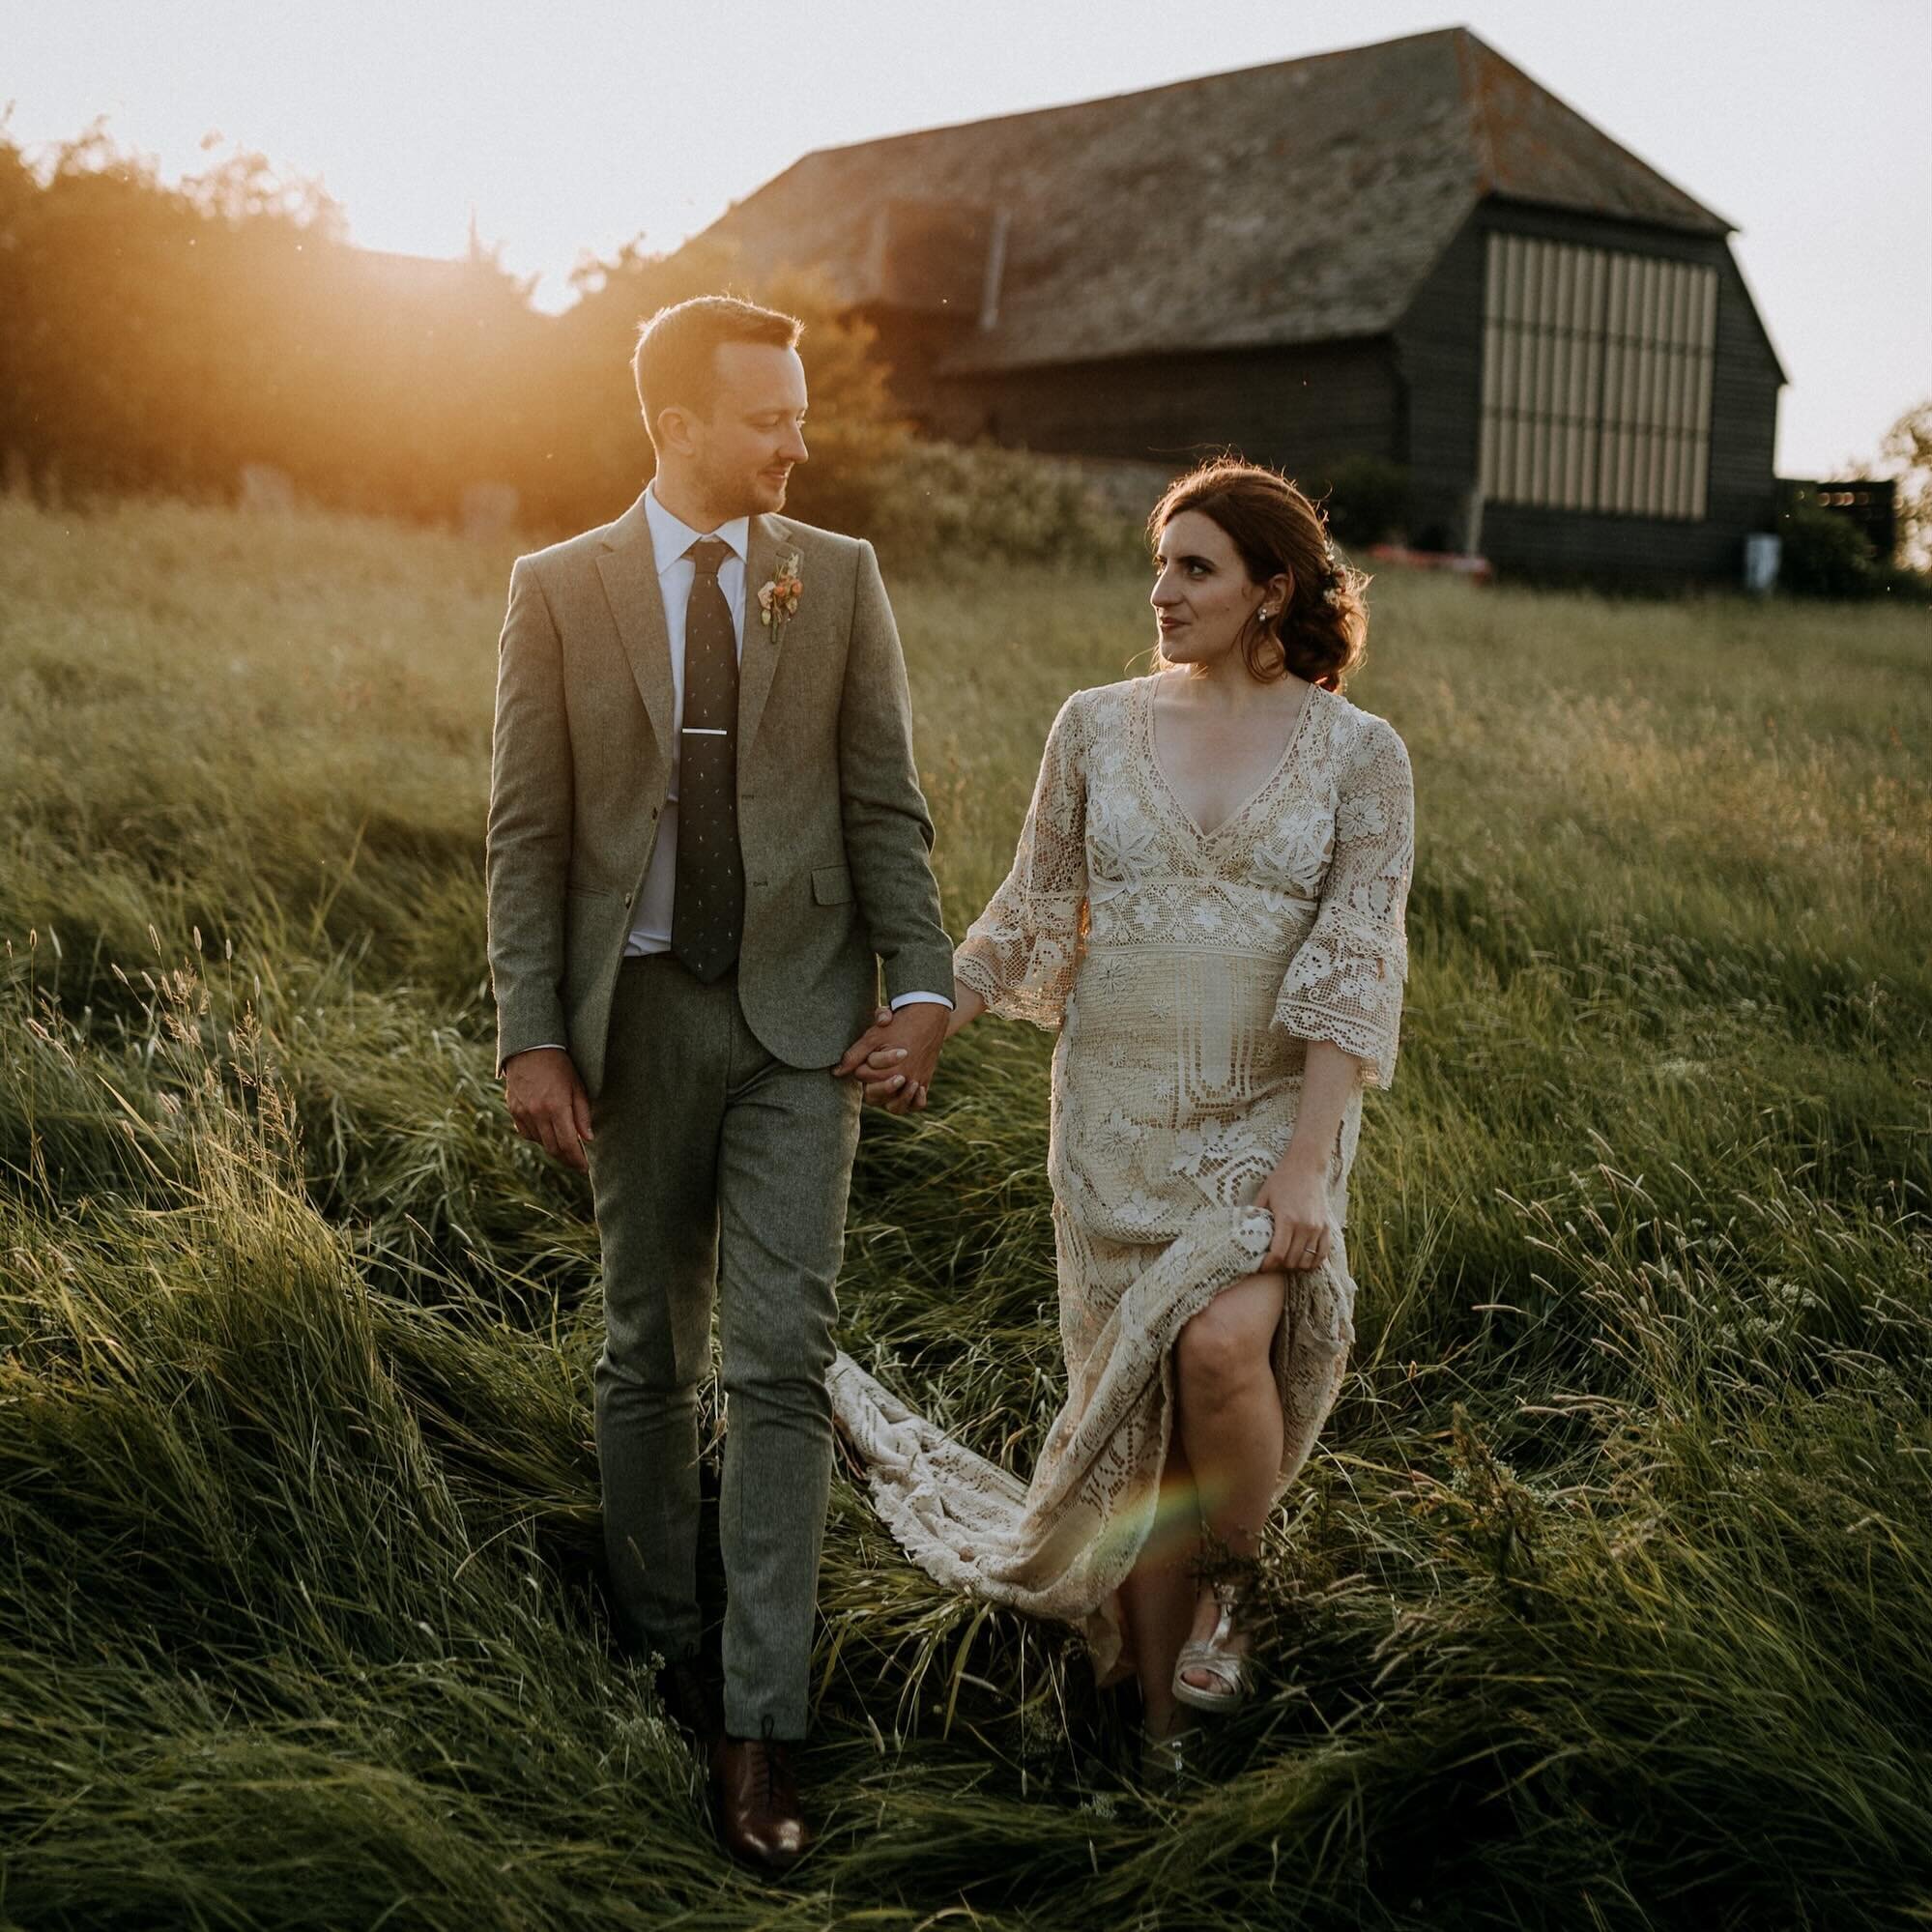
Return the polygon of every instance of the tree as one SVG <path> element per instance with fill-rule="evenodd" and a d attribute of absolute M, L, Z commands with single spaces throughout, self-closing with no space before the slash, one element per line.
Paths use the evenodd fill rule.
<path fill-rule="evenodd" d="M 584 528 L 620 513 L 652 467 L 628 367 L 639 323 L 663 304 L 728 287 L 799 315 L 812 394 L 811 460 L 796 479 L 792 508 L 808 520 L 866 528 L 905 442 L 868 326 L 846 315 L 822 280 L 790 273 L 748 287 L 732 254 L 702 239 L 663 256 L 629 243 L 609 261 L 587 258 L 572 275 L 574 305 L 555 319 L 532 309 L 530 289 L 474 231 L 465 256 L 443 262 L 352 247 L 341 211 L 317 182 L 282 175 L 262 155 L 241 150 L 171 187 L 149 159 L 121 151 L 98 124 L 35 163 L 10 138 L 0 120 L 0 468 L 73 493 L 159 490 L 210 500 L 231 497 L 245 465 L 274 465 L 305 500 L 428 521 L 453 521 L 471 484 L 512 484 L 532 533 Z"/>
<path fill-rule="evenodd" d="M 1889 430 L 1880 448 L 1885 461 L 1898 466 L 1896 476 L 1900 558 L 1913 568 L 1921 571 L 1932 569 L 1932 396 L 1902 416 Z"/>

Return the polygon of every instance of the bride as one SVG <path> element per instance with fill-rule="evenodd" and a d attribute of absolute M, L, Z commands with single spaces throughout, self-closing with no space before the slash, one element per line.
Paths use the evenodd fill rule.
<path fill-rule="evenodd" d="M 1174 481 L 1151 515 L 1159 649 L 1153 675 L 1072 695 L 1053 722 L 1011 872 L 956 952 L 954 1032 L 988 1012 L 1054 1028 L 1050 1161 L 1067 1395 L 1027 1485 L 951 1440 L 842 1354 L 831 1374 L 834 1408 L 884 1519 L 910 1556 L 941 1582 L 1083 1629 L 1101 1683 L 1138 1675 L 1145 1711 L 1144 1771 L 1155 1777 L 1183 1770 L 1195 1713 L 1232 1709 L 1251 1685 L 1244 1590 L 1267 1514 L 1308 1456 L 1343 1374 L 1355 1294 L 1342 1236 L 1365 1083 L 1388 1086 L 1396 1061 L 1413 822 L 1410 764 L 1398 733 L 1340 695 L 1366 641 L 1365 580 L 1337 559 L 1314 505 L 1275 472 L 1225 457 Z M 865 1062 L 867 1081 L 890 1080 L 890 1048 Z"/>

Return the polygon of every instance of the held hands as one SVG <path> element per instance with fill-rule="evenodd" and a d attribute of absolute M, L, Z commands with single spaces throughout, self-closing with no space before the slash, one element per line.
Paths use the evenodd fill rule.
<path fill-rule="evenodd" d="M 894 1011 L 886 1006 L 876 1010 L 873 1024 L 851 1047 L 833 1071 L 836 1078 L 856 1078 L 862 1082 L 865 1099 L 897 1113 L 924 1110 L 951 1015 L 946 1007 L 931 1002 L 914 1002 Z"/>
<path fill-rule="evenodd" d="M 505 1068 L 505 1098 L 519 1136 L 541 1142 L 546 1152 L 580 1171 L 588 1171 L 589 1162 L 583 1143 L 592 1140 L 591 1104 L 568 1053 L 561 1048 L 535 1048 L 511 1055 Z"/>
<path fill-rule="evenodd" d="M 1265 1257 L 1256 1272 L 1308 1271 L 1327 1260 L 1334 1244 L 1325 1176 L 1320 1168 L 1300 1162 L 1290 1165 L 1293 1150 L 1272 1172 L 1257 1193 L 1255 1204 L 1270 1211 L 1275 1226 Z"/>

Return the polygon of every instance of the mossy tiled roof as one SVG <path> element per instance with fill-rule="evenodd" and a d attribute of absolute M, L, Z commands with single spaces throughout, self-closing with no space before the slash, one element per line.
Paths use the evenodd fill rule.
<path fill-rule="evenodd" d="M 784 263 L 822 266 L 847 302 L 966 313 L 968 322 L 945 365 L 960 372 L 1145 354 L 1289 344 L 1376 334 L 1391 329 L 1473 207 L 1487 194 L 1721 237 L 1730 226 L 1461 27 L 1128 94 L 813 152 L 737 205 L 707 232 L 757 273 Z"/>

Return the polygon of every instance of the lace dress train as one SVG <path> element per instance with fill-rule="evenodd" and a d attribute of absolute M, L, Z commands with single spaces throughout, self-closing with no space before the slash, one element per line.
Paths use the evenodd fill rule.
<path fill-rule="evenodd" d="M 1012 871 L 959 948 L 954 971 L 995 1013 L 1060 1030 L 1052 1064 L 1050 1165 L 1067 1396 L 1026 1483 L 951 1439 L 843 1353 L 830 1372 L 835 1417 L 862 1462 L 877 1509 L 908 1553 L 938 1580 L 1015 1608 L 1081 1626 L 1102 1683 L 1126 1669 L 1116 1592 L 1150 1530 L 1173 1411 L 1171 1348 L 1184 1322 L 1265 1255 L 1272 1224 L 1253 1198 L 1293 1135 L 1308 1040 L 1330 1039 L 1364 1060 L 1369 1081 L 1386 1086 L 1394 1072 L 1405 955 L 1403 916 L 1412 857 L 1412 787 L 1405 749 L 1391 727 L 1336 695 L 1313 689 L 1275 771 L 1238 812 L 1203 835 L 1161 775 L 1153 741 L 1153 677 L 1074 695 L 1054 721 Z M 1292 1275 L 1272 1358 L 1285 1424 L 1278 1494 L 1305 1462 L 1339 1389 L 1353 1335 L 1354 1285 L 1341 1241 L 1321 1268 Z M 1362 1109 L 1359 1087 L 1348 1103 L 1328 1168 L 1331 1218 L 1341 1230 Z"/>

